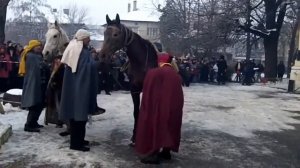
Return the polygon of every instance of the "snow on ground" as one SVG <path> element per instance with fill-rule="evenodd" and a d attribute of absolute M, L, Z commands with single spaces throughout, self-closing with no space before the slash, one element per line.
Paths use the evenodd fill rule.
<path fill-rule="evenodd" d="M 261 155 L 272 155 L 272 149 L 265 147 L 265 142 L 259 142 L 256 131 L 278 132 L 286 130 L 292 130 L 295 128 L 290 124 L 299 124 L 300 121 L 293 118 L 300 115 L 290 111 L 299 111 L 299 105 L 300 95 L 289 94 L 282 90 L 262 85 L 247 86 L 243 86 L 235 84 L 228 84 L 225 86 L 203 84 L 199 85 L 194 85 L 188 88 L 184 88 L 185 99 L 183 121 L 181 150 L 176 158 L 175 166 L 187 164 L 183 161 L 198 155 L 205 160 L 221 160 L 227 163 L 237 158 L 243 158 L 244 148 L 253 153 L 258 153 Z M 133 107 L 129 92 L 119 91 L 121 92 L 113 92 L 111 96 L 105 95 L 98 95 L 98 105 L 106 109 L 106 113 L 102 115 L 92 117 L 87 127 L 87 134 L 86 139 L 92 142 L 91 151 L 86 153 L 71 151 L 68 147 L 68 137 L 61 137 L 57 134 L 65 129 L 56 128 L 52 125 L 46 126 L 41 133 L 28 133 L 23 131 L 24 124 L 26 119 L 27 111 L 12 107 L 6 104 L 4 107 L 7 112 L 5 115 L 0 115 L 0 123 L 13 125 L 13 134 L 8 143 L 5 144 L 0 151 L 0 165 L 10 166 L 23 165 L 56 167 L 60 166 L 75 167 L 138 167 L 142 166 L 135 155 L 133 149 L 127 146 L 130 141 L 131 132 L 133 124 Z M 245 147 L 241 147 L 234 141 L 240 141 L 241 139 L 246 141 Z M 43 123 L 44 113 L 40 116 L 40 123 Z"/>

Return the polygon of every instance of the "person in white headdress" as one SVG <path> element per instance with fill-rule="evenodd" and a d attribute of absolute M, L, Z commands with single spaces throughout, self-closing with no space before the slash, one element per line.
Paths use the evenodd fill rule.
<path fill-rule="evenodd" d="M 79 29 L 75 35 L 74 39 L 70 42 L 65 51 L 61 60 L 61 62 L 65 64 L 65 69 L 62 89 L 61 102 L 59 117 L 62 121 L 70 121 L 70 149 L 82 151 L 89 151 L 89 142 L 84 139 L 85 137 L 86 124 L 88 119 L 88 115 L 94 113 L 97 107 L 96 103 L 97 89 L 97 65 L 92 57 L 91 53 L 88 48 L 90 40 L 90 33 L 83 29 Z"/>

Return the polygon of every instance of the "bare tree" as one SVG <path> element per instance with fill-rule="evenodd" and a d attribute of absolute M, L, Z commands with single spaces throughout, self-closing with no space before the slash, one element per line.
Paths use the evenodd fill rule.
<path fill-rule="evenodd" d="M 162 15 L 160 18 L 160 30 L 161 38 L 162 42 L 164 45 L 168 50 L 172 50 L 175 54 L 180 55 L 182 54 L 190 48 L 192 40 L 190 29 L 192 23 L 190 19 L 191 19 L 190 13 L 191 9 L 191 4 L 192 0 L 169 0 L 166 2 L 166 6 L 162 9 Z"/>
<path fill-rule="evenodd" d="M 69 21 L 69 23 L 83 23 L 87 21 L 88 17 L 88 8 L 84 7 L 77 7 L 79 6 L 75 3 L 71 4 L 69 4 L 69 5 L 65 7 L 65 9 L 64 13 L 66 14 Z"/>
<path fill-rule="evenodd" d="M 162 10 L 162 15 L 160 19 L 161 25 L 161 35 L 163 44 L 170 47 L 174 50 L 180 50 L 181 53 L 188 50 L 189 51 L 206 53 L 204 54 L 209 57 L 218 51 L 233 43 L 235 38 L 235 18 L 237 18 L 242 10 L 239 9 L 238 0 L 168 0 L 165 7 Z"/>
<path fill-rule="evenodd" d="M 276 69 L 277 69 L 278 44 L 280 34 L 283 23 L 286 13 L 288 4 L 289 4 L 287 0 L 261 0 L 257 1 L 257 5 L 250 6 L 254 9 L 258 9 L 253 12 L 257 14 L 250 17 L 258 24 L 254 27 L 249 21 L 239 26 L 245 31 L 256 35 L 262 37 L 264 41 L 265 57 L 265 70 L 266 78 L 270 80 L 275 80 L 277 75 Z"/>
<path fill-rule="evenodd" d="M 50 10 L 51 8 L 47 3 L 47 1 L 45 0 L 13 0 L 9 7 L 13 10 L 14 16 L 13 21 L 18 22 L 47 22 L 47 20 L 46 18 L 43 10 Z"/>
<path fill-rule="evenodd" d="M 0 0 L 0 43 L 4 43 L 5 39 L 5 25 L 6 21 L 7 7 L 10 1 L 11 0 Z"/>

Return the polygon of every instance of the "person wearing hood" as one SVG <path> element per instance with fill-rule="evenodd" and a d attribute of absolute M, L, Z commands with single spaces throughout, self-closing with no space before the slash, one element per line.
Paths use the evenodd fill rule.
<path fill-rule="evenodd" d="M 88 115 L 93 114 L 95 111 L 97 106 L 96 102 L 97 90 L 97 65 L 92 56 L 88 48 L 90 40 L 90 33 L 83 29 L 79 29 L 76 33 L 74 39 L 70 41 L 70 42 L 63 54 L 61 62 L 65 64 L 65 68 L 62 89 L 60 111 L 59 115 L 59 119 L 63 121 L 69 121 L 70 125 L 70 149 L 74 150 L 83 151 L 89 151 L 90 149 L 88 146 L 89 142 L 85 140 L 86 124 L 88 119 Z"/>
<path fill-rule="evenodd" d="M 141 162 L 147 164 L 158 164 L 162 160 L 171 160 L 171 151 L 178 152 L 180 143 L 181 131 L 182 118 L 184 99 L 181 83 L 182 83 L 181 78 L 176 69 L 172 66 L 171 61 L 172 57 L 167 53 L 159 53 L 158 56 L 159 65 L 160 67 L 152 69 L 148 71 L 144 81 L 143 93 L 137 126 L 136 143 L 135 148 L 138 154 L 142 157 Z"/>
<path fill-rule="evenodd" d="M 37 40 L 31 40 L 27 46 L 22 53 L 21 57 L 21 61 L 19 67 L 19 72 L 18 72 L 20 76 L 24 76 L 23 89 L 21 100 L 21 107 L 30 109 L 27 117 L 27 121 L 25 125 L 24 131 L 31 132 L 40 132 L 39 128 L 42 128 L 43 126 L 38 124 L 38 120 L 41 113 L 45 105 L 45 95 L 48 79 L 50 75 L 50 72 L 47 66 L 43 61 L 42 54 L 42 43 Z"/>

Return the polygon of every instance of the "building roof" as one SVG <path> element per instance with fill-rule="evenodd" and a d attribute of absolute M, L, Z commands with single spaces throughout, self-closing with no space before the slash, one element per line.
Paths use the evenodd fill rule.
<path fill-rule="evenodd" d="M 96 41 L 104 41 L 104 35 L 98 33 L 90 32 L 91 34 L 90 39 Z"/>
<path fill-rule="evenodd" d="M 123 16 L 120 16 L 120 18 L 121 20 L 130 21 L 153 22 L 159 22 L 160 13 L 155 11 L 145 10 L 137 10 L 135 11 L 128 12 L 126 15 Z"/>

